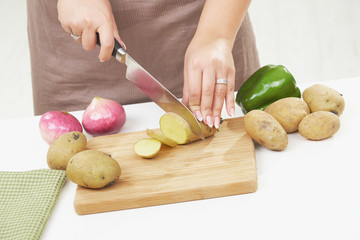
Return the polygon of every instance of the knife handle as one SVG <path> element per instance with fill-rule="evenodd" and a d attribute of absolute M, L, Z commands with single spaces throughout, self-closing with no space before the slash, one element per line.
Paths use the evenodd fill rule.
<path fill-rule="evenodd" d="M 112 54 L 112 56 L 116 58 L 116 56 L 118 52 L 119 48 L 120 49 L 123 51 L 120 52 L 124 52 L 124 50 L 122 48 L 122 47 L 118 41 L 114 38 L 115 44 L 114 43 L 114 48 Z M 98 32 L 96 32 L 97 40 L 97 45 L 101 46 L 100 41 L 100 37 Z"/>

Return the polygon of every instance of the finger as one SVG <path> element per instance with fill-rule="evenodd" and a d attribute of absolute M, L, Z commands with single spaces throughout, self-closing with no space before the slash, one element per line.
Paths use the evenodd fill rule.
<path fill-rule="evenodd" d="M 195 67 L 189 67 L 187 70 L 187 90 L 188 104 L 190 109 L 194 114 L 199 121 L 203 121 L 203 117 L 202 116 L 200 107 L 201 101 L 202 76 L 201 70 L 199 68 Z"/>
<path fill-rule="evenodd" d="M 67 22 L 67 18 L 64 18 L 60 11 L 59 11 L 58 16 L 58 20 L 60 23 L 63 29 L 70 34 L 72 33 L 71 25 L 70 24 L 68 20 Z M 58 5 L 58 8 L 59 10 L 59 8 L 60 7 Z M 59 2 L 58 3 L 58 4 L 59 5 Z"/>
<path fill-rule="evenodd" d="M 89 21 L 86 21 L 86 26 L 82 34 L 82 45 L 85 50 L 91 50 L 95 48 L 96 44 L 96 29 L 94 25 Z"/>
<path fill-rule="evenodd" d="M 66 24 L 63 24 L 61 23 L 62 28 L 67 32 L 70 34 L 72 33 L 72 30 L 70 26 Z"/>
<path fill-rule="evenodd" d="M 224 101 L 227 91 L 227 86 L 224 84 L 215 84 L 215 90 L 214 95 L 213 106 L 212 111 L 214 119 L 214 126 L 219 129 L 221 113 L 224 103 Z"/>
<path fill-rule="evenodd" d="M 213 125 L 213 121 L 212 108 L 213 99 L 215 84 L 215 74 L 213 70 L 214 69 L 205 69 L 203 72 L 202 78 L 202 82 L 201 103 L 201 107 L 200 107 L 202 115 L 204 119 L 204 122 L 210 127 L 214 126 Z"/>
<path fill-rule="evenodd" d="M 76 28 L 71 28 L 70 30 L 70 34 L 73 39 L 77 42 L 81 43 L 82 39 L 82 33 L 83 33 L 81 29 L 80 28 L 74 29 Z"/>
<path fill-rule="evenodd" d="M 112 22 L 106 22 L 97 29 L 98 34 L 99 33 L 101 48 L 100 46 L 99 60 L 103 62 L 109 60 L 112 54 L 112 52 L 114 48 L 114 35 L 112 26 Z"/>
<path fill-rule="evenodd" d="M 115 21 L 114 17 L 112 17 L 113 29 L 114 36 L 117 41 L 118 41 L 124 50 L 126 50 L 126 46 L 124 42 L 122 40 L 119 34 L 119 33 L 116 22 Z"/>
<path fill-rule="evenodd" d="M 81 36 L 82 41 L 82 45 L 85 50 L 93 50 L 95 48 L 96 44 L 96 34 L 94 30 L 85 30 L 83 33 L 82 38 Z"/>
<path fill-rule="evenodd" d="M 185 106 L 189 107 L 189 100 L 188 87 L 187 68 L 184 68 L 184 83 L 182 95 L 182 102 Z"/>
<path fill-rule="evenodd" d="M 227 90 L 225 98 L 226 107 L 228 115 L 232 117 L 236 116 L 235 115 L 235 98 L 234 94 L 235 84 L 235 71 L 233 68 L 228 71 L 227 78 L 228 79 Z"/>
<path fill-rule="evenodd" d="M 82 39 L 83 29 L 84 31 L 85 26 L 83 23 L 82 25 L 78 23 L 75 24 L 71 25 L 69 25 L 70 33 L 74 40 L 77 42 L 81 43 Z"/>
<path fill-rule="evenodd" d="M 79 43 L 83 42 L 82 41 L 82 34 L 77 35 L 79 34 L 75 34 L 71 33 L 71 36 L 74 40 L 75 41 Z"/>

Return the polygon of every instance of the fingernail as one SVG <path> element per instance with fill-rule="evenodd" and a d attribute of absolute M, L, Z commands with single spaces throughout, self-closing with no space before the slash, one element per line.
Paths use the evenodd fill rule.
<path fill-rule="evenodd" d="M 208 115 L 206 118 L 207 122 L 207 124 L 210 128 L 213 127 L 213 122 L 211 116 Z"/>
<path fill-rule="evenodd" d="M 200 111 L 196 111 L 195 114 L 199 122 L 200 120 L 200 123 L 203 119 Z"/>
<path fill-rule="evenodd" d="M 220 118 L 219 117 L 215 117 L 214 121 L 214 125 L 216 129 L 218 129 L 220 125 Z"/>
<path fill-rule="evenodd" d="M 100 62 L 106 62 L 104 60 L 100 59 Z"/>
<path fill-rule="evenodd" d="M 236 109 L 232 108 L 231 107 L 230 112 L 231 117 L 234 117 L 235 115 L 235 110 Z"/>

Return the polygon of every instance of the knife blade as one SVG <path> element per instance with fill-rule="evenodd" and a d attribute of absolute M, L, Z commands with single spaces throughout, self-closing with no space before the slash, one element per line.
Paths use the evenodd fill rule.
<path fill-rule="evenodd" d="M 122 63 L 126 64 L 126 78 L 131 82 L 161 108 L 166 112 L 173 112 L 177 114 L 183 118 L 187 121 L 191 128 L 193 133 L 197 135 L 201 139 L 205 140 L 204 134 L 201 127 L 199 123 L 191 111 L 181 102 L 167 89 L 149 73 L 140 65 L 124 50 L 115 38 L 115 45 L 113 50 L 112 55 L 118 61 Z M 100 38 L 97 32 L 97 43 L 100 47 Z"/>

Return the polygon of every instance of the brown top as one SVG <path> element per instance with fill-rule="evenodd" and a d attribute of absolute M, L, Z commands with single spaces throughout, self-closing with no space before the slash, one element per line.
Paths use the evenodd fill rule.
<path fill-rule="evenodd" d="M 68 33 L 63 30 L 57 18 L 57 1 L 37 0 L 27 0 L 28 16 L 28 27 L 34 106 L 35 115 L 43 114 L 48 111 L 59 110 L 69 111 L 84 110 L 95 96 L 116 100 L 122 104 L 126 104 L 150 101 L 146 96 L 125 78 L 125 65 L 118 62 L 112 58 L 109 62 L 101 63 L 98 58 L 99 48 L 92 51 L 83 50 L 81 44 L 74 41 Z M 182 97 L 184 62 L 185 52 L 196 30 L 198 22 L 205 0 L 156 0 L 148 1 L 124 0 L 111 0 L 111 4 L 120 35 L 127 47 L 127 51 L 133 58 L 176 96 Z M 235 90 L 259 67 L 259 63 L 255 41 L 250 19 L 246 16 L 240 29 L 234 47 L 233 52 L 236 71 L 236 85 Z"/>

